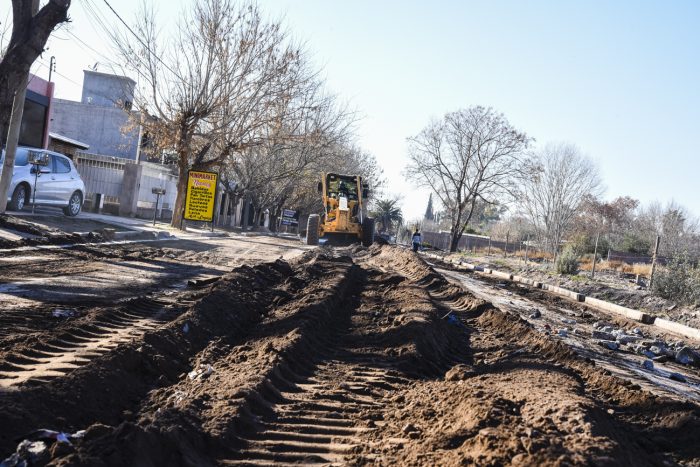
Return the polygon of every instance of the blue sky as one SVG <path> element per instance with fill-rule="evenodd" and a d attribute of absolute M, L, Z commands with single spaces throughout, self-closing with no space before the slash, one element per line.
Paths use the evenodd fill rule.
<path fill-rule="evenodd" d="M 489 105 L 504 113 L 512 124 L 535 138 L 538 146 L 550 141 L 573 142 L 599 164 L 606 188 L 606 199 L 626 194 L 645 202 L 675 200 L 700 215 L 700 169 L 698 143 L 700 136 L 700 2 L 600 1 L 440 1 L 373 1 L 267 0 L 259 2 L 272 18 L 284 17 L 289 30 L 307 47 L 317 65 L 322 68 L 330 88 L 357 109 L 362 117 L 357 129 L 360 144 L 379 159 L 388 180 L 387 195 L 402 195 L 404 214 L 410 219 L 421 215 L 425 209 L 428 193 L 417 189 L 400 174 L 406 163 L 406 138 L 417 133 L 432 118 L 469 105 Z M 105 59 L 76 41 L 65 31 L 59 31 L 43 61 L 56 54 L 60 76 L 56 77 L 58 97 L 78 98 L 83 68 Z M 83 7 L 85 0 L 73 0 L 70 31 L 99 52 L 109 56 L 105 34 L 92 27 Z M 110 2 L 125 19 L 132 18 L 139 1 L 123 0 Z M 185 5 L 186 1 L 158 1 L 165 22 L 174 20 L 174 3 Z M 113 22 L 103 0 L 92 1 Z M 47 67 L 37 63 L 38 75 L 46 77 Z M 98 70 L 109 71 L 103 64 Z"/>

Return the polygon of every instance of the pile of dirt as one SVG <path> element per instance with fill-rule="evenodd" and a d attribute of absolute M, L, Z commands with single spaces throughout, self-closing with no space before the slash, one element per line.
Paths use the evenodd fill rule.
<path fill-rule="evenodd" d="M 0 424 L 0 448 L 5 452 L 14 445 L 16 438 L 39 427 L 49 427 L 63 431 L 76 431 L 96 422 L 117 424 L 124 418 L 129 418 L 135 404 L 151 390 L 178 380 L 190 369 L 189 358 L 204 348 L 218 335 L 232 338 L 246 332 L 262 315 L 273 301 L 283 300 L 289 293 L 271 286 L 289 277 L 293 272 L 287 263 L 279 262 L 253 268 L 245 267 L 239 268 L 206 290 L 180 294 L 179 304 L 195 301 L 187 311 L 175 314 L 170 321 L 142 334 L 138 339 L 118 346 L 109 352 L 91 359 L 86 364 L 69 372 L 64 376 L 33 384 L 25 384 L 0 393 L 3 407 Z M 64 329 L 56 337 L 66 349 L 75 347 L 89 335 L 98 332 L 94 326 L 81 326 L 81 319 L 72 323 L 76 331 Z M 29 343 L 28 352 L 34 351 L 38 360 L 51 359 L 41 354 L 55 350 Z M 24 367 L 31 366 L 33 360 L 28 355 Z M 8 352 L 21 353 L 22 349 L 13 348 Z"/>
<path fill-rule="evenodd" d="M 21 384 L 0 393 L 3 410 L 0 421 L 0 449 L 7 455 L 35 428 L 50 428 L 69 433 L 85 430 L 70 444 L 46 440 L 39 464 L 74 465 L 266 465 L 281 463 L 373 465 L 585 465 L 693 463 L 700 457 L 700 412 L 697 405 L 655 396 L 580 357 L 551 335 L 541 333 L 516 315 L 502 311 L 453 285 L 410 251 L 386 245 L 342 250 L 318 248 L 289 263 L 281 261 L 237 269 L 207 288 L 174 297 L 179 307 L 166 321 L 59 377 L 33 385 Z"/>
<path fill-rule="evenodd" d="M 0 249 L 10 249 L 30 246 L 47 245 L 66 245 L 106 241 L 104 236 L 96 232 L 91 232 L 84 236 L 76 233 L 70 233 L 57 229 L 45 227 L 7 214 L 2 214 L 0 217 L 0 227 L 16 231 L 33 235 L 34 237 L 17 240 L 12 240 L 0 239 Z"/>
<path fill-rule="evenodd" d="M 700 411 L 696 405 L 656 397 L 576 356 L 564 345 L 534 331 L 520 318 L 495 309 L 465 320 L 470 329 L 471 362 L 449 371 L 445 380 L 417 386 L 394 397 L 407 403 L 384 420 L 380 430 L 373 433 L 373 440 L 395 440 L 394 444 L 383 448 L 382 457 L 403 465 L 560 465 L 661 465 L 667 462 L 694 463 L 700 454 L 696 436 L 700 427 Z"/>

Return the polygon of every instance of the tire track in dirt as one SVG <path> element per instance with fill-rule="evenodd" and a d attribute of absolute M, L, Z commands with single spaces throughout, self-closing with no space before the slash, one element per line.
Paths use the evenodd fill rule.
<path fill-rule="evenodd" d="M 75 430 L 97 423 L 115 424 L 130 417 L 148 392 L 176 381 L 189 370 L 189 359 L 207 346 L 210 341 L 225 336 L 231 340 L 246 335 L 253 324 L 259 321 L 273 302 L 282 303 L 290 297 L 285 283 L 293 272 L 285 262 L 265 264 L 252 268 L 246 266 L 238 268 L 213 285 L 200 290 L 175 293 L 168 296 L 130 300 L 115 309 L 100 308 L 68 322 L 49 333 L 40 334 L 4 352 L 9 358 L 3 372 L 16 377 L 8 380 L 11 387 L 0 387 L 0 450 L 14 449 L 15 439 L 39 427 L 50 427 L 66 431 Z M 224 307 L 233 308 L 232 313 L 220 314 Z M 47 366 L 58 371 L 48 373 Z M 22 384 L 16 384 L 18 380 L 27 380 Z M 43 371 L 45 376 L 36 378 Z"/>
<path fill-rule="evenodd" d="M 153 330 L 174 319 L 185 309 L 182 305 L 176 306 L 173 301 L 161 298 L 142 297 L 130 300 L 115 310 L 105 310 L 97 316 L 92 316 L 84 320 L 80 320 L 73 325 L 56 331 L 54 336 L 43 336 L 39 339 L 32 339 L 24 344 L 22 350 L 14 348 L 0 357 L 0 388 L 10 388 L 25 384 L 40 384 L 65 375 L 125 343 L 141 338 L 147 331 Z"/>
<path fill-rule="evenodd" d="M 251 427 L 241 438 L 241 447 L 234 456 L 218 460 L 221 465 L 249 466 L 272 465 L 342 465 L 353 459 L 360 463 L 383 463 L 381 455 L 362 451 L 368 435 L 381 424 L 392 397 L 400 390 L 407 390 L 422 379 L 442 376 L 447 369 L 465 361 L 466 353 L 459 331 L 449 328 L 436 319 L 438 307 L 428 294 L 395 268 L 369 260 L 358 271 L 352 305 L 345 299 L 344 309 L 335 310 L 334 326 L 326 330 L 331 337 L 312 337 L 318 341 L 311 362 L 293 358 L 281 364 L 278 376 L 270 378 L 272 387 L 260 392 L 247 417 Z M 434 339 L 434 327 L 442 328 L 438 339 Z M 393 438 L 390 442 L 399 444 L 409 439 Z M 459 302 L 466 310 L 474 307 L 465 302 Z M 408 276 L 418 277 L 410 270 Z"/>

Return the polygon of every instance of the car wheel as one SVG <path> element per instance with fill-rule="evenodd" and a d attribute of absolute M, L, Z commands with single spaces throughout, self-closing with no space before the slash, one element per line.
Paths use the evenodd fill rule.
<path fill-rule="evenodd" d="M 364 217 L 362 224 L 361 240 L 363 246 L 367 247 L 371 246 L 374 242 L 375 236 L 375 219 L 368 217 Z"/>
<path fill-rule="evenodd" d="M 80 213 L 82 206 L 82 195 L 76 191 L 71 196 L 69 200 L 69 204 L 64 208 L 64 212 L 66 216 L 74 217 Z"/>
<path fill-rule="evenodd" d="M 27 187 L 23 184 L 19 184 L 15 189 L 11 198 L 9 208 L 14 211 L 20 211 L 24 208 L 27 195 Z"/>

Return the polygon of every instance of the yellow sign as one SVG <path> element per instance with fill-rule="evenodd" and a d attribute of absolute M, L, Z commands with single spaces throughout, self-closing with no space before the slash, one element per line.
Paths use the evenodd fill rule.
<path fill-rule="evenodd" d="M 213 218 L 218 174 L 213 172 L 189 171 L 188 173 L 187 192 L 185 204 L 184 220 L 212 222 Z"/>

